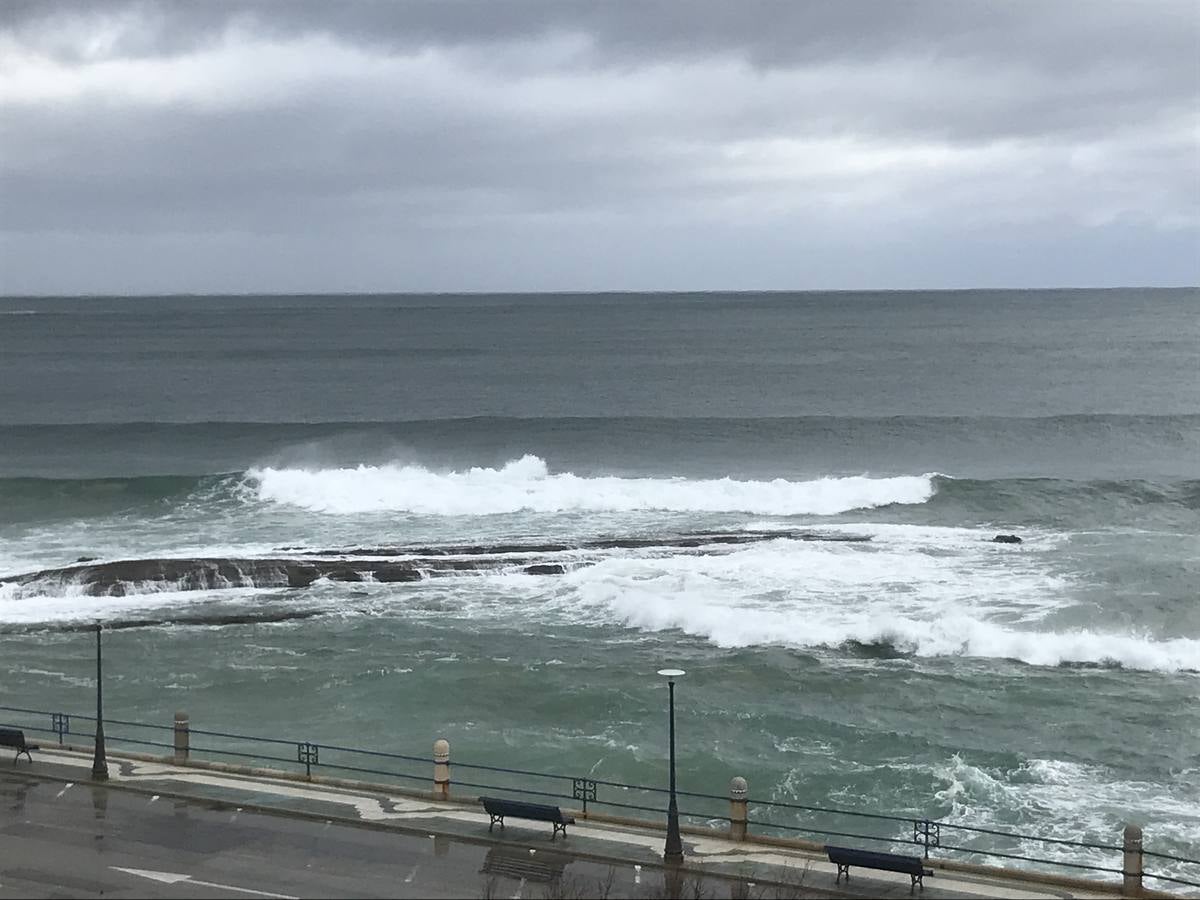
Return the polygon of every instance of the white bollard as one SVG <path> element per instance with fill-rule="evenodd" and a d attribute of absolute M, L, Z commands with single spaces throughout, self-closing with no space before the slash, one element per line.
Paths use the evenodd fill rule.
<path fill-rule="evenodd" d="M 737 776 L 730 780 L 729 788 L 730 794 L 730 836 L 732 840 L 739 841 L 745 840 L 748 828 L 747 824 L 748 816 L 748 784 L 745 778 Z"/>
<path fill-rule="evenodd" d="M 178 765 L 186 764 L 189 758 L 190 748 L 190 726 L 188 714 L 182 711 L 177 711 L 174 716 L 174 762 Z"/>
<path fill-rule="evenodd" d="M 1126 824 L 1124 832 L 1123 884 L 1122 895 L 1126 897 L 1137 897 L 1142 895 L 1143 887 L 1143 834 L 1141 826 Z"/>
<path fill-rule="evenodd" d="M 450 743 L 444 739 L 439 739 L 434 742 L 433 748 L 434 764 L 434 794 L 436 799 L 443 800 L 449 799 L 450 783 Z"/>

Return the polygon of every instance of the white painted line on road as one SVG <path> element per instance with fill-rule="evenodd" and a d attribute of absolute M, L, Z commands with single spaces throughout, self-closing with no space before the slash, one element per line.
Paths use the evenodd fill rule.
<path fill-rule="evenodd" d="M 278 900 L 301 900 L 298 897 L 223 884 L 208 882 L 195 879 L 186 874 L 153 871 L 122 867 L 110 866 L 109 868 L 117 871 L 167 884 L 185 882 L 192 885 L 271 898 Z"/>
<path fill-rule="evenodd" d="M 415 866 L 412 870 L 404 880 L 405 883 L 412 883 L 414 880 L 419 867 L 420 866 Z"/>
<path fill-rule="evenodd" d="M 512 896 L 512 900 L 521 900 L 522 894 L 526 884 L 526 880 L 523 876 L 520 880 L 517 890 Z"/>
<path fill-rule="evenodd" d="M 634 884 L 641 884 L 641 865 L 634 864 L 633 868 L 635 873 L 634 878 Z"/>
<path fill-rule="evenodd" d="M 74 786 L 74 783 L 67 783 L 67 785 L 56 795 L 55 799 L 61 798 L 68 790 Z"/>

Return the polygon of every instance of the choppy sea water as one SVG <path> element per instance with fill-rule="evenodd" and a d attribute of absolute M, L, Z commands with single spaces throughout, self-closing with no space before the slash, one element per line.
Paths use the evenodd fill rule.
<path fill-rule="evenodd" d="M 666 752 L 663 687 L 652 673 L 667 664 L 688 670 L 678 691 L 681 787 L 719 794 L 741 773 L 757 798 L 843 807 L 1114 843 L 1125 820 L 1145 823 L 1147 847 L 1195 857 L 1200 846 L 1200 374 L 1200 291 L 961 292 L 957 293 L 317 297 L 13 298 L 0 300 L 0 579 L 0 704 L 85 712 L 91 703 L 91 642 L 63 626 L 97 620 L 128 626 L 108 634 L 106 704 L 112 716 L 163 721 L 185 708 L 197 725 L 425 754 L 434 737 L 450 738 L 457 758 L 644 783 L 662 781 Z"/>

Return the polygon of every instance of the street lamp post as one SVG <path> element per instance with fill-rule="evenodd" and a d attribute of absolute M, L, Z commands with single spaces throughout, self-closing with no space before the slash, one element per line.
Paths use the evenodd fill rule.
<path fill-rule="evenodd" d="M 96 660 L 97 710 L 95 730 L 95 746 L 92 770 L 92 779 L 98 781 L 106 781 L 108 777 L 108 769 L 106 759 L 102 704 L 102 684 L 101 625 L 96 623 Z"/>
<path fill-rule="evenodd" d="M 680 835 L 676 791 L 675 719 L 674 714 L 674 695 L 675 679 L 684 675 L 685 671 L 678 669 L 664 669 L 657 671 L 659 675 L 668 678 L 669 694 L 669 734 L 670 756 L 670 783 L 667 832 L 664 854 L 664 862 L 669 865 L 680 865 L 683 861 L 683 849 Z"/>

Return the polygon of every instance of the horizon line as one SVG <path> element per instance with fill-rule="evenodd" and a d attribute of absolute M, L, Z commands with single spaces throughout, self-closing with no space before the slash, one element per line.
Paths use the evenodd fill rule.
<path fill-rule="evenodd" d="M 1034 287 L 935 287 L 893 288 L 816 288 L 724 289 L 720 288 L 692 289 L 622 289 L 458 290 L 277 291 L 265 290 L 231 291 L 164 291 L 56 293 L 0 293 L 0 300 L 21 299 L 139 299 L 205 297 L 308 297 L 427 296 L 577 296 L 727 294 L 800 294 L 931 293 L 1079 291 L 1158 290 L 1200 290 L 1200 283 L 1180 285 L 1110 285 L 1098 286 L 1058 285 Z"/>

